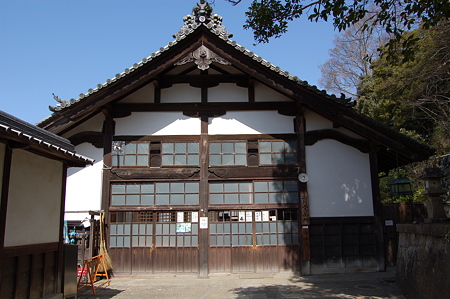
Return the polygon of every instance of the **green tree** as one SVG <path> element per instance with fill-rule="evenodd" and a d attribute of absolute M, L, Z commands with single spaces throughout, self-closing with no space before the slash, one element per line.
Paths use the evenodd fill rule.
<path fill-rule="evenodd" d="M 400 130 L 415 132 L 420 140 L 428 143 L 443 154 L 450 152 L 450 22 L 443 22 L 431 29 L 418 29 L 406 34 L 419 36 L 415 61 L 399 64 L 393 64 L 383 57 L 376 59 L 372 64 L 373 74 L 363 77 L 360 85 L 357 109 L 361 112 L 371 117 L 387 124 L 391 124 L 395 129 Z"/>
<path fill-rule="evenodd" d="M 344 30 L 369 16 L 362 29 L 369 32 L 373 27 L 382 26 L 386 32 L 394 35 L 386 47 L 389 59 L 395 58 L 400 47 L 405 61 L 414 59 L 415 45 L 418 40 L 416 36 L 412 35 L 404 36 L 405 30 L 415 29 L 420 24 L 426 29 L 433 27 L 450 17 L 450 2 L 446 0 L 355 0 L 351 1 L 339 0 L 252 0 L 246 14 L 247 18 L 244 27 L 253 31 L 256 43 L 267 43 L 271 37 L 278 37 L 287 32 L 289 23 L 306 14 L 309 20 L 315 21 L 331 19 L 336 29 L 340 31 Z M 243 0 L 226 0 L 236 5 Z M 372 6 L 375 10 L 371 11 Z"/>

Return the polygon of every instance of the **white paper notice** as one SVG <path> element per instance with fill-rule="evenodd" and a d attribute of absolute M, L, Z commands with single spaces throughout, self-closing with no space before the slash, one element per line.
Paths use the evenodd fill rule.
<path fill-rule="evenodd" d="M 245 212 L 243 211 L 239 211 L 239 222 L 245 222 Z"/>
<path fill-rule="evenodd" d="M 269 211 L 262 211 L 262 220 L 265 221 L 269 221 Z"/>
<path fill-rule="evenodd" d="M 191 217 L 191 222 L 194 223 L 198 223 L 198 212 L 192 212 Z"/>
<path fill-rule="evenodd" d="M 246 214 L 246 222 L 252 222 L 252 217 L 253 219 L 252 214 L 252 213 L 251 211 L 247 211 Z"/>
<path fill-rule="evenodd" d="M 200 217 L 200 229 L 207 229 L 208 227 L 208 217 Z"/>
<path fill-rule="evenodd" d="M 260 211 L 256 211 L 255 214 L 255 221 L 257 222 L 261 222 L 262 220 L 262 215 Z"/>
<path fill-rule="evenodd" d="M 177 222 L 179 223 L 184 222 L 184 212 L 177 212 Z"/>

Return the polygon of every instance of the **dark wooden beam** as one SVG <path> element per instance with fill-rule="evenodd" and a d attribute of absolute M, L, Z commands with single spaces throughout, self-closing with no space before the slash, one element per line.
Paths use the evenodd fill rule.
<path fill-rule="evenodd" d="M 133 112 L 150 112 L 165 111 L 163 112 L 172 111 L 195 111 L 205 115 L 207 112 L 222 111 L 230 111 L 273 110 L 277 111 L 281 110 L 290 111 L 295 110 L 296 103 L 292 102 L 259 102 L 253 103 L 247 102 L 207 103 L 202 103 L 160 103 L 162 104 L 153 103 L 117 104 L 113 106 L 113 112 L 114 118 L 116 118 L 130 115 Z"/>
<path fill-rule="evenodd" d="M 201 74 L 199 75 L 166 75 L 160 78 L 159 77 L 160 88 L 166 88 L 170 87 L 174 84 L 187 83 L 194 87 L 212 87 L 217 86 L 221 83 L 235 83 L 239 86 L 243 87 L 247 87 L 249 84 L 249 77 L 246 75 L 219 74 L 211 74 L 206 77 Z"/>
<path fill-rule="evenodd" d="M 309 131 L 305 133 L 305 139 L 306 145 L 311 145 L 315 144 L 318 140 L 331 139 L 336 140 L 342 143 L 353 147 L 359 150 L 364 153 L 370 152 L 371 148 L 370 143 L 368 140 L 357 138 L 352 137 L 333 129 L 323 129 L 317 130 Z"/>
<path fill-rule="evenodd" d="M 68 138 L 69 141 L 75 146 L 76 146 L 82 143 L 87 142 L 93 145 L 94 147 L 99 148 L 103 148 L 103 132 L 86 131 L 85 132 L 81 132 L 73 135 Z"/>

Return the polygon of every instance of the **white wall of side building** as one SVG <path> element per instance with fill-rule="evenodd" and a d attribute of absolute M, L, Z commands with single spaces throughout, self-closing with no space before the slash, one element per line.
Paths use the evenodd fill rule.
<path fill-rule="evenodd" d="M 308 185 L 308 189 L 310 212 L 311 217 L 335 217 L 358 216 L 373 216 L 373 200 L 370 167 L 369 154 L 361 152 L 357 149 L 334 140 L 329 139 L 321 140 L 310 146 L 306 146 L 306 168 L 309 178 Z M 307 131 L 326 129 L 332 129 L 332 122 L 310 111 L 305 114 Z M 340 129 L 339 131 L 352 137 L 358 137 L 353 133 L 344 129 Z"/>
<path fill-rule="evenodd" d="M 40 156 L 23 150 L 14 150 L 12 154 L 10 179 L 9 186 L 5 238 L 5 247 L 55 242 L 59 242 L 60 219 L 61 203 L 63 180 L 63 162 L 58 161 Z"/>
<path fill-rule="evenodd" d="M 94 165 L 83 168 L 69 168 L 68 170 L 66 186 L 65 220 L 82 220 L 89 216 L 88 212 L 82 212 L 80 211 L 101 210 L 102 180 L 103 158 L 103 149 L 99 149 L 88 143 L 84 143 L 76 146 L 76 153 L 95 159 Z"/>

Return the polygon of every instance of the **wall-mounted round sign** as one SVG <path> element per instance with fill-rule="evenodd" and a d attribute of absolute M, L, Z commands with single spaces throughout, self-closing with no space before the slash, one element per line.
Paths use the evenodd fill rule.
<path fill-rule="evenodd" d="M 306 183 L 308 180 L 309 179 L 307 174 L 306 173 L 302 173 L 298 175 L 298 180 L 303 183 Z"/>

